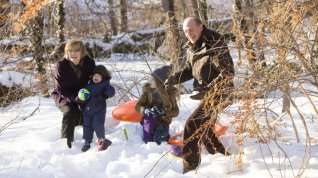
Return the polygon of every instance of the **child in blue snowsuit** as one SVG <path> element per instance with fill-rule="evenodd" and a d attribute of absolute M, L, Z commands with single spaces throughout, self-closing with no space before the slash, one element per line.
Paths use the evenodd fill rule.
<path fill-rule="evenodd" d="M 179 95 L 178 91 L 175 87 L 171 86 L 165 87 L 163 83 L 167 78 L 170 72 L 171 68 L 170 66 L 163 66 L 163 67 L 155 69 L 151 75 L 151 83 L 144 84 L 142 94 L 135 108 L 137 112 L 143 115 L 141 123 L 143 128 L 143 134 L 142 138 L 145 143 L 150 142 L 155 142 L 159 144 L 163 141 L 167 141 L 170 137 L 169 130 L 169 126 L 172 121 L 172 118 L 177 116 L 179 113 L 179 108 L 177 104 L 177 99 Z"/>
<path fill-rule="evenodd" d="M 83 153 L 89 149 L 93 139 L 94 130 L 98 139 L 97 149 L 100 151 L 105 150 L 110 146 L 112 142 L 105 138 L 105 129 L 104 127 L 106 111 L 106 99 L 114 96 L 115 92 L 114 87 L 110 83 L 111 76 L 108 70 L 102 65 L 99 65 L 94 68 L 92 75 L 91 82 L 85 87 L 90 91 L 90 96 L 87 102 L 84 106 L 83 113 L 83 138 L 86 142 L 82 148 Z"/>

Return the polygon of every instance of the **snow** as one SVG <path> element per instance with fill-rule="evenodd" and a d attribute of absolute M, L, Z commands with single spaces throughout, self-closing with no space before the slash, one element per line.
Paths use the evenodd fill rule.
<path fill-rule="evenodd" d="M 31 76 L 32 75 L 27 75 L 19 72 L 13 71 L 2 71 L 4 72 L 0 72 L 0 83 L 5 86 L 8 87 L 12 87 L 14 85 L 20 85 L 24 87 L 30 87 L 30 83 L 32 83 L 38 81 Z"/>
<path fill-rule="evenodd" d="M 182 161 L 173 157 L 169 152 L 171 148 L 168 144 L 164 143 L 160 145 L 153 143 L 144 144 L 141 139 L 141 125 L 116 121 L 110 116 L 111 110 L 115 107 L 109 107 L 106 117 L 106 137 L 114 143 L 105 151 L 98 152 L 94 147 L 86 152 L 82 154 L 81 149 L 83 142 L 81 138 L 82 134 L 82 127 L 77 127 L 75 131 L 75 141 L 71 150 L 66 147 L 66 139 L 59 139 L 59 132 L 61 125 L 61 114 L 55 106 L 52 99 L 40 98 L 36 96 L 24 99 L 18 106 L 3 108 L 6 110 L 1 112 L 1 125 L 5 119 L 7 121 L 14 118 L 14 114 L 20 115 L 16 118 L 16 123 L 13 124 L 2 133 L 0 143 L 0 164 L 2 168 L 0 171 L 0 177 L 105 177 L 143 177 L 147 175 L 146 177 L 199 177 L 232 177 L 269 177 L 269 174 L 265 167 L 264 163 L 265 161 L 274 178 L 281 175 L 278 169 L 281 163 L 283 174 L 287 177 L 292 177 L 297 174 L 299 168 L 302 162 L 302 157 L 306 148 L 305 142 L 296 143 L 290 139 L 290 144 L 278 143 L 287 154 L 290 160 L 287 160 L 283 152 L 281 152 L 273 141 L 266 144 L 255 143 L 256 139 L 249 138 L 244 141 L 243 171 L 239 170 L 235 163 L 235 156 L 226 157 L 220 154 L 210 155 L 205 151 L 202 154 L 202 163 L 197 173 L 191 172 L 185 175 L 181 175 L 182 169 Z M 189 99 L 188 95 L 184 95 L 180 101 L 181 112 L 177 119 L 174 120 L 171 126 L 171 135 L 178 133 L 183 130 L 183 124 L 187 117 L 198 103 Z M 318 153 L 316 145 L 311 148 L 312 150 L 311 158 L 304 177 L 315 177 L 318 167 Z M 128 133 L 128 141 L 125 140 L 122 130 L 124 126 Z M 317 132 L 317 124 L 309 130 Z M 301 106 L 306 100 L 303 98 L 299 98 Z M 304 130 L 299 127 L 300 135 L 304 135 Z M 31 116 L 29 115 L 35 110 L 37 111 Z M 301 126 L 301 122 L 297 122 L 297 126 Z M 235 109 L 234 106 L 228 110 Z M 230 119 L 224 116 L 222 118 Z M 291 166 L 294 170 L 292 173 Z"/>

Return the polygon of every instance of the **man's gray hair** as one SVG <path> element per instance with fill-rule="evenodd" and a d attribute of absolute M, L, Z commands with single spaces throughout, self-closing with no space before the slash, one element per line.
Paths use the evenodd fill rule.
<path fill-rule="evenodd" d="M 204 23 L 197 17 L 191 16 L 193 17 L 188 17 L 183 21 L 188 21 L 193 20 L 197 25 L 201 25 Z"/>

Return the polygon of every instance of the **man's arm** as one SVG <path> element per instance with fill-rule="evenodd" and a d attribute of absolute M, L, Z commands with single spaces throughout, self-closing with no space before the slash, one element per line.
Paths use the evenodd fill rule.
<path fill-rule="evenodd" d="M 165 82 L 165 85 L 173 85 L 182 83 L 189 80 L 193 78 L 192 71 L 192 67 L 189 61 L 187 61 L 187 62 L 182 70 L 177 72 L 176 73 L 169 76 Z"/>

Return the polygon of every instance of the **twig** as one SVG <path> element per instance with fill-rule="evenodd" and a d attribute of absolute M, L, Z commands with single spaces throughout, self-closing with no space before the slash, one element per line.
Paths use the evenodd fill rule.
<path fill-rule="evenodd" d="M 304 155 L 302 164 L 297 175 L 297 177 L 300 177 L 304 172 L 309 162 L 310 156 L 311 147 L 310 136 L 308 130 L 307 125 L 303 116 L 299 110 L 299 109 L 293 100 L 289 100 L 291 101 L 291 103 L 297 111 L 305 128 L 306 134 L 306 146 L 305 155 Z"/>
<path fill-rule="evenodd" d="M 298 144 L 300 141 L 298 131 L 293 118 L 290 112 L 290 110 L 287 110 L 287 114 L 288 114 L 291 120 L 293 126 L 293 130 L 294 129 L 297 141 Z"/>
<path fill-rule="evenodd" d="M 166 168 L 171 164 L 173 160 L 170 160 L 168 164 L 161 169 L 154 177 L 156 177 Z"/>
<path fill-rule="evenodd" d="M 283 116 L 286 116 L 284 115 L 288 112 L 286 111 L 284 112 L 275 120 L 269 124 L 271 128 L 272 127 L 275 126 L 278 122 L 279 121 L 281 120 Z"/>
<path fill-rule="evenodd" d="M 0 128 L 0 137 L 8 127 L 13 124 L 16 123 L 17 118 L 16 118 L 14 119 L 13 119 L 8 122 L 3 126 Z"/>
<path fill-rule="evenodd" d="M 310 97 L 309 97 L 307 93 L 304 89 L 302 85 L 300 85 L 301 91 L 302 89 L 303 94 L 305 94 L 305 95 L 308 99 L 309 100 L 311 105 L 312 105 L 315 112 L 318 117 L 318 112 L 317 108 Z"/>
<path fill-rule="evenodd" d="M 167 155 L 170 151 L 168 151 L 160 157 L 150 170 L 146 173 L 144 177 L 148 176 L 156 166 L 163 157 Z"/>

